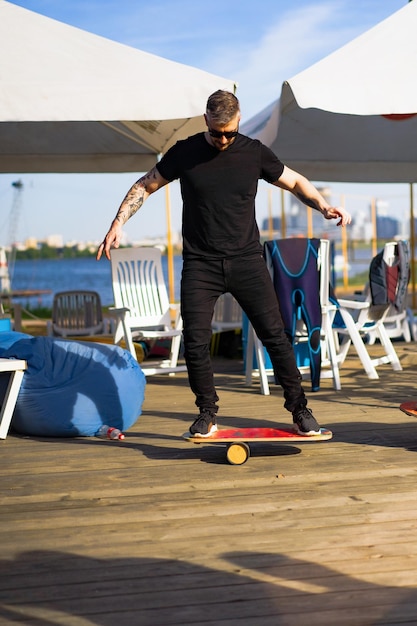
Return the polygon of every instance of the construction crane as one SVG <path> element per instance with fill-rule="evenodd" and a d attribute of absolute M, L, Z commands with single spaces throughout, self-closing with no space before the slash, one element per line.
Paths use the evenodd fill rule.
<path fill-rule="evenodd" d="M 10 248 L 7 258 L 9 281 L 9 290 L 10 288 L 10 284 L 13 280 L 14 268 L 16 257 L 16 241 L 17 231 L 22 205 L 22 196 L 24 187 L 23 183 L 20 179 L 12 183 L 13 191 L 13 198 L 12 205 L 9 217 L 9 225 L 8 240 Z"/>

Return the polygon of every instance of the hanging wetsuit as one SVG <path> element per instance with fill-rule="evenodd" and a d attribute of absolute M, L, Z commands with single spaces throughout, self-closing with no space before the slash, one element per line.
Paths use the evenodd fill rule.
<path fill-rule="evenodd" d="M 312 391 L 319 390 L 321 366 L 321 346 L 320 341 L 322 317 L 320 299 L 320 277 L 318 267 L 318 252 L 320 244 L 320 239 L 303 239 L 295 238 L 282 240 L 269 241 L 264 244 L 264 254 L 271 274 L 278 299 L 286 333 L 293 345 L 296 338 L 297 321 L 302 319 L 307 330 L 307 342 L 298 344 L 300 346 L 307 345 L 308 359 L 311 373 Z M 296 358 L 298 349 L 296 344 L 295 348 Z M 298 365 L 302 364 L 298 358 Z"/>
<path fill-rule="evenodd" d="M 369 273 L 369 282 L 373 306 L 388 306 L 392 303 L 398 311 L 402 311 L 406 305 L 407 289 L 410 276 L 410 257 L 408 241 L 398 241 L 396 245 L 396 261 L 391 267 L 384 261 L 384 250 L 377 254 L 371 261 Z"/>

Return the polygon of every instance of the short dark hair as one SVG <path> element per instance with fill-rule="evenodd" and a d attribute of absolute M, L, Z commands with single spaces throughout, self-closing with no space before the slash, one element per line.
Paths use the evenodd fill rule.
<path fill-rule="evenodd" d="M 207 102 L 206 112 L 214 122 L 220 125 L 226 125 L 235 117 L 240 110 L 239 101 L 233 93 L 223 90 L 218 90 L 210 95 Z"/>

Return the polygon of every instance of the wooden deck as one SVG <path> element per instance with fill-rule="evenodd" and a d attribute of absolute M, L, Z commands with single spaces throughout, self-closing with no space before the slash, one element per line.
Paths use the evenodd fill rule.
<path fill-rule="evenodd" d="M 416 399 L 417 344 L 397 344 L 404 370 L 394 373 L 388 365 L 379 367 L 380 381 L 369 381 L 352 355 L 342 369 L 342 392 L 333 391 L 331 381 L 323 380 L 321 392 L 309 394 L 310 404 L 321 423 L 334 431 L 333 441 L 289 446 L 262 444 L 253 447 L 249 462 L 241 466 L 228 465 L 222 447 L 190 444 L 180 439 L 196 413 L 185 375 L 149 378 L 143 414 L 121 443 L 88 438 L 62 440 L 20 437 L 12 434 L 0 444 L 1 482 L 0 489 L 1 549 L 0 624 L 99 626 L 241 625 L 246 626 L 377 626 L 417 624 L 417 420 L 398 411 L 401 401 Z M 283 410 L 280 387 L 273 387 L 271 397 L 260 396 L 258 384 L 246 389 L 240 361 L 215 360 L 221 407 L 221 426 L 289 424 L 291 415 Z"/>

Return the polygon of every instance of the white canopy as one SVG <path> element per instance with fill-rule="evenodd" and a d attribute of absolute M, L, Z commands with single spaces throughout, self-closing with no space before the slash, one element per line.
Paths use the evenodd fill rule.
<path fill-rule="evenodd" d="M 289 166 L 317 181 L 364 182 L 417 182 L 417 0 L 410 3 L 379 24 L 329 56 L 284 83 L 282 87 L 281 98 L 243 125 L 243 132 L 264 142 Z"/>
<path fill-rule="evenodd" d="M 217 89 L 235 90 L 235 82 L 103 38 L 29 11 L 4 0 L 0 0 L 0 55 L 3 61 L 0 70 L 0 172 L 113 172 L 146 171 L 154 165 L 158 154 L 164 152 L 177 140 L 205 129 L 203 114 L 208 96 Z"/>

